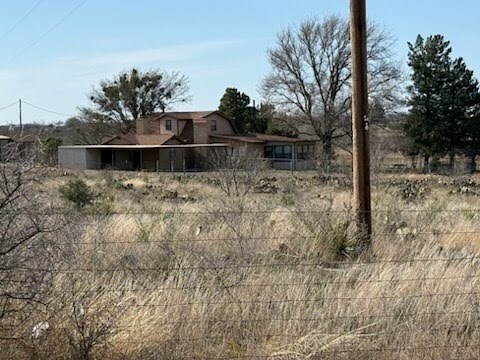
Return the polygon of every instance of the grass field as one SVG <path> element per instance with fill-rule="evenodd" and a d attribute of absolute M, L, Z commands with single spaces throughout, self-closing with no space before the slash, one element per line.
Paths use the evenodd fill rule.
<path fill-rule="evenodd" d="M 215 174 L 176 175 L 147 173 L 97 172 L 67 173 L 52 170 L 41 186 L 48 191 L 50 201 L 63 208 L 68 220 L 62 228 L 45 239 L 51 258 L 48 267 L 34 267 L 45 274 L 41 301 L 29 308 L 26 317 L 7 316 L 11 324 L 3 323 L 1 338 L 16 338 L 2 343 L 2 357 L 16 359 L 247 359 L 471 359 L 479 357 L 479 292 L 480 176 L 452 177 L 399 174 L 376 176 L 373 191 L 374 234 L 371 250 L 363 251 L 353 226 L 350 185 L 345 177 L 321 183 L 315 173 L 268 172 L 264 174 L 253 191 L 243 197 L 228 197 L 219 188 Z M 80 211 L 73 210 L 61 198 L 57 189 L 73 177 L 82 177 L 96 194 L 93 204 Z M 35 325 L 48 323 L 48 329 L 32 336 Z"/>

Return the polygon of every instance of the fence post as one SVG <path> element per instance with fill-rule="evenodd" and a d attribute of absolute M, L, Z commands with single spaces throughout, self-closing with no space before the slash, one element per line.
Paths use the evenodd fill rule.
<path fill-rule="evenodd" d="M 159 172 L 160 167 L 159 164 L 159 160 L 156 160 L 156 172 Z"/>
<path fill-rule="evenodd" d="M 174 173 L 174 161 L 175 160 L 171 159 L 170 168 L 171 168 L 171 172 Z"/>
<path fill-rule="evenodd" d="M 186 173 L 186 160 L 184 156 L 183 161 L 183 174 L 185 177 Z"/>

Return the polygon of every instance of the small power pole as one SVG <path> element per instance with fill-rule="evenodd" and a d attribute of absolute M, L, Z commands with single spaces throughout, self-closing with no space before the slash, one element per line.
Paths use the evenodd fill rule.
<path fill-rule="evenodd" d="M 19 99 L 19 120 L 20 132 L 20 136 L 24 135 L 23 134 L 23 130 L 22 113 L 22 101 L 23 100 Z"/>
<path fill-rule="evenodd" d="M 366 18 L 366 0 L 350 0 L 350 26 L 352 61 L 352 119 L 353 141 L 353 170 L 354 204 L 358 229 L 364 236 L 365 245 L 370 246 L 372 229 L 371 202 L 370 175 L 369 134 L 368 103 L 367 56 L 367 46 L 366 33 L 367 29 Z"/>

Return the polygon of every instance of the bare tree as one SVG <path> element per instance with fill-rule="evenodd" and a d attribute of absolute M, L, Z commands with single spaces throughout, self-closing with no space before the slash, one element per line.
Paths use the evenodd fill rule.
<path fill-rule="evenodd" d="M 210 167 L 216 172 L 219 185 L 223 192 L 228 196 L 244 196 L 250 192 L 256 184 L 259 178 L 267 166 L 259 153 L 250 150 L 245 146 L 238 147 L 223 149 L 214 149 L 210 158 Z"/>
<path fill-rule="evenodd" d="M 264 80 L 261 88 L 264 95 L 271 102 L 283 109 L 293 118 L 300 133 L 320 136 L 325 163 L 329 166 L 333 157 L 333 140 L 350 134 L 351 80 L 351 57 L 349 24 L 346 19 L 334 15 L 321 20 L 315 18 L 305 21 L 295 28 L 287 28 L 278 34 L 276 47 L 268 51 L 268 56 L 272 69 L 270 74 Z M 381 103 L 385 109 L 397 99 L 397 88 L 402 76 L 401 65 L 392 59 L 391 49 L 393 45 L 393 38 L 389 33 L 374 23 L 368 25 L 368 45 L 369 85 L 370 97 Z"/>
<path fill-rule="evenodd" d="M 56 231 L 60 226 L 55 214 L 50 213 L 51 209 L 46 196 L 42 195 L 41 184 L 42 175 L 39 169 L 34 168 L 32 157 L 20 153 L 17 147 L 13 146 L 4 162 L 0 163 L 0 330 L 4 331 L 5 323 L 19 323 L 27 318 L 30 310 L 43 302 L 41 294 L 46 288 L 48 277 L 48 270 L 54 249 L 47 235 Z M 15 336 L 14 331 L 10 328 L 6 333 L 10 336 Z"/>

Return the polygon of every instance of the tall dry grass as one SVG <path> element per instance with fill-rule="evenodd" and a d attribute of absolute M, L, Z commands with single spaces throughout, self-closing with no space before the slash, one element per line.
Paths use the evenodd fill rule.
<path fill-rule="evenodd" d="M 30 313 L 29 320 L 2 334 L 18 339 L 1 343 L 4 358 L 61 359 L 227 359 L 231 358 L 312 359 L 469 359 L 479 358 L 479 252 L 477 244 L 480 228 L 475 198 L 449 194 L 445 189 L 435 189 L 425 198 L 407 202 L 396 197 L 396 190 L 377 188 L 374 195 L 374 237 L 371 252 L 361 255 L 352 225 L 348 190 L 307 186 L 301 190 L 288 190 L 293 200 L 285 205 L 280 194 L 250 195 L 245 198 L 221 198 L 213 186 L 192 180 L 180 182 L 155 178 L 137 183 L 132 190 L 113 189 L 91 177 L 91 183 L 111 192 L 114 198 L 111 207 L 117 214 L 80 213 L 56 240 L 57 262 L 55 268 L 45 269 L 51 283 L 50 295 Z M 158 194 L 167 187 L 194 196 L 197 201 L 158 200 Z M 31 336 L 34 325 L 47 321 L 50 327 L 39 336 Z"/>

